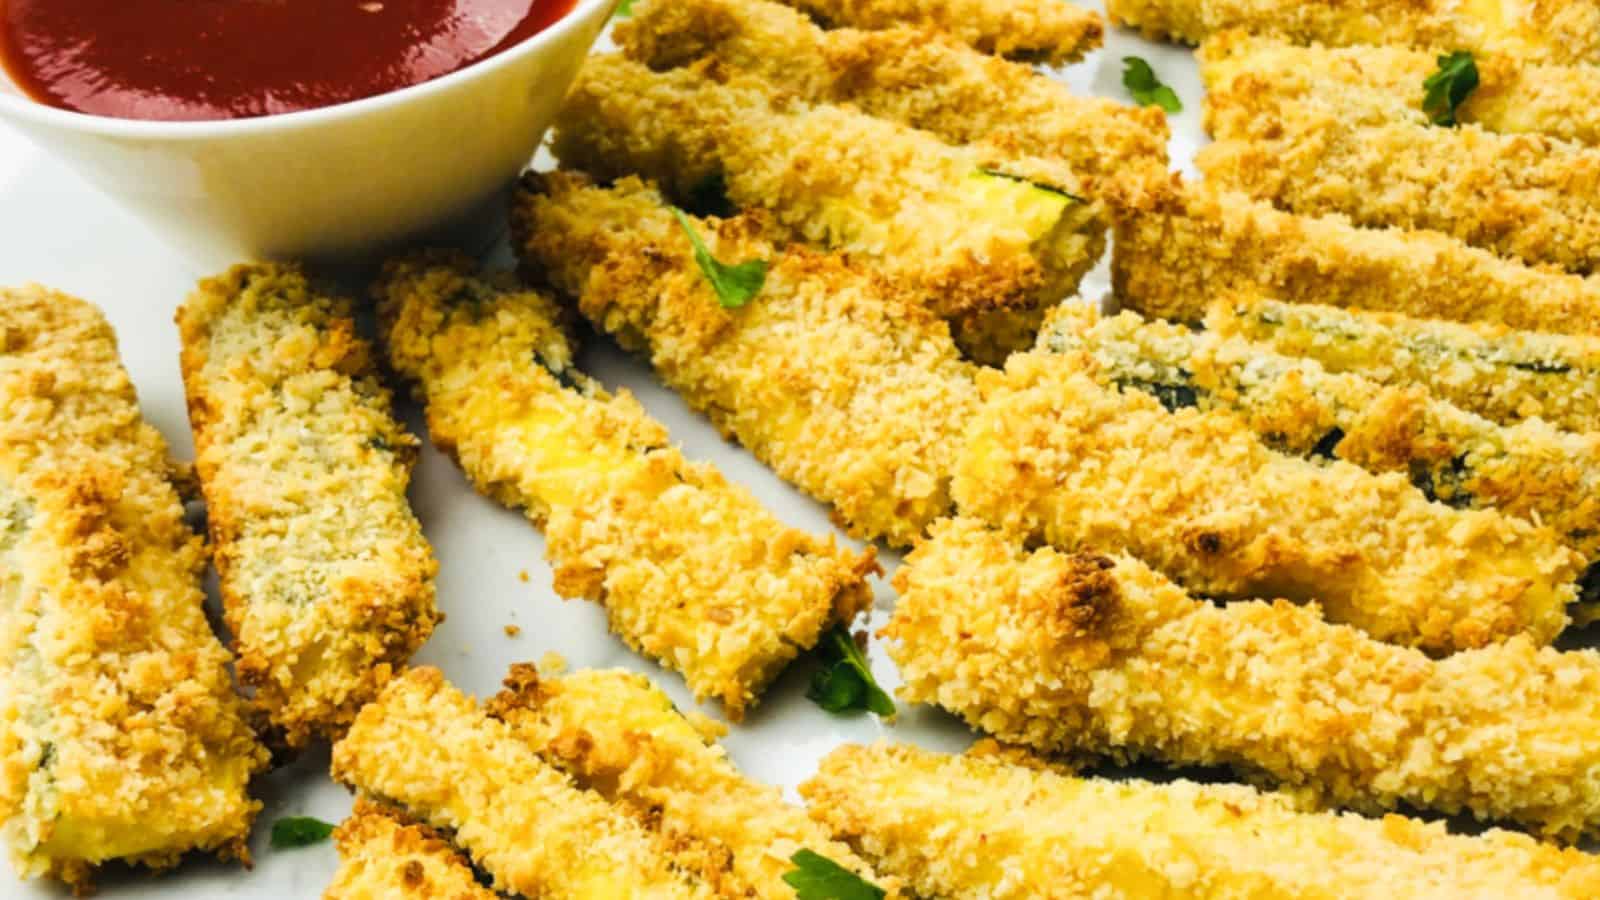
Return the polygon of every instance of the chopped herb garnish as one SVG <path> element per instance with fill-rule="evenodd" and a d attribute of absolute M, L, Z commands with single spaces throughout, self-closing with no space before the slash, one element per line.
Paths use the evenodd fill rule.
<path fill-rule="evenodd" d="M 1515 362 L 1511 364 L 1512 368 L 1537 374 L 1562 374 L 1569 373 L 1572 369 L 1571 365 L 1558 362 L 1532 361 L 1528 362 Z"/>
<path fill-rule="evenodd" d="M 1335 426 L 1322 436 L 1311 451 L 1311 456 L 1329 459 L 1335 458 L 1335 450 L 1345 437 L 1345 432 L 1340 428 Z"/>
<path fill-rule="evenodd" d="M 1458 124 L 1456 114 L 1458 108 L 1479 85 L 1479 77 L 1472 54 L 1466 51 L 1460 51 L 1437 57 L 1439 68 L 1424 81 L 1425 94 L 1422 108 L 1433 124 L 1452 128 Z"/>
<path fill-rule="evenodd" d="M 629 18 L 632 14 L 632 10 L 635 0 L 620 0 L 614 11 L 613 18 Z"/>
<path fill-rule="evenodd" d="M 887 895 L 885 891 L 829 859 L 808 849 L 801 849 L 790 858 L 795 867 L 781 877 L 784 882 L 795 889 L 797 900 L 880 900 Z"/>
<path fill-rule="evenodd" d="M 1148 62 L 1140 57 L 1130 56 L 1124 58 L 1123 84 L 1135 101 L 1144 106 L 1156 105 L 1169 113 L 1180 113 L 1183 108 L 1182 103 L 1172 88 L 1161 82 Z"/>
<path fill-rule="evenodd" d="M 981 175 L 988 176 L 1023 183 L 1052 195 L 1077 203 L 1086 203 L 1085 199 L 1057 187 L 1028 178 L 987 167 L 978 170 Z"/>
<path fill-rule="evenodd" d="M 820 641 L 817 649 L 824 665 L 813 676 L 807 697 L 831 713 L 866 710 L 883 717 L 893 716 L 897 710 L 892 699 L 876 683 L 864 655 L 846 627 L 836 624 Z"/>
<path fill-rule="evenodd" d="M 1137 390 L 1154 396 L 1168 412 L 1175 412 L 1181 409 L 1197 407 L 1199 396 L 1196 390 L 1189 385 L 1130 378 L 1116 379 L 1116 384 L 1119 388 Z M 1191 373 L 1180 370 L 1180 376 L 1189 377 Z"/>
<path fill-rule="evenodd" d="M 716 259 L 710 252 L 686 215 L 679 209 L 673 207 L 672 212 L 687 235 L 693 248 L 694 258 L 701 271 L 714 290 L 723 308 L 740 308 L 759 293 L 765 282 L 768 266 L 767 260 L 753 259 L 735 264 L 725 264 Z"/>
<path fill-rule="evenodd" d="M 372 435 L 365 444 L 371 449 L 383 452 L 392 451 L 392 446 L 386 438 L 382 435 Z"/>
<path fill-rule="evenodd" d="M 332 824 L 310 817 L 285 817 L 274 822 L 271 830 L 270 843 L 273 848 L 280 849 L 303 847 L 322 842 L 327 839 L 334 829 Z"/>

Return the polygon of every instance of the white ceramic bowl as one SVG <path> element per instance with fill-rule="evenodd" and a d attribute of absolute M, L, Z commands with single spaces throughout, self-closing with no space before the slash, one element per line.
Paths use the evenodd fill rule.
<path fill-rule="evenodd" d="M 86 115 L 35 103 L 0 75 L 0 116 L 180 245 L 199 254 L 267 257 L 352 258 L 410 238 L 471 228 L 529 161 L 616 0 L 579 0 L 565 17 L 522 43 L 477 64 L 420 85 L 337 106 L 259 118 L 206 122 L 151 122 Z"/>

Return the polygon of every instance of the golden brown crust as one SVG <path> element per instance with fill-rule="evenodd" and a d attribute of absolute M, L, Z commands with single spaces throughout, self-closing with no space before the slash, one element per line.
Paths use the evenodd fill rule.
<path fill-rule="evenodd" d="M 1075 95 L 1063 84 L 1024 65 L 978 53 L 935 32 L 904 26 L 878 31 L 843 28 L 824 31 L 794 9 L 764 0 L 649 0 L 616 26 L 614 37 L 630 57 L 655 69 L 683 66 L 709 56 L 728 69 L 755 74 L 814 103 L 851 104 L 869 114 L 931 132 L 954 144 L 995 142 L 1017 153 L 1064 161 L 1083 179 L 1084 189 L 1094 196 L 1098 179 L 1112 172 L 1141 165 L 1165 171 L 1169 130 L 1164 112 L 1157 108 L 1128 106 L 1108 99 Z"/>
<path fill-rule="evenodd" d="M 470 697 L 453 688 L 435 668 L 412 668 L 390 682 L 375 701 L 363 708 L 333 753 L 332 776 L 369 796 L 392 804 L 423 823 L 448 832 L 501 891 L 556 900 L 597 897 L 700 898 L 714 896 L 709 889 L 676 870 L 671 847 L 592 792 L 576 788 L 568 777 L 544 762 L 503 723 L 487 716 Z"/>
<path fill-rule="evenodd" d="M 357 798 L 353 813 L 333 832 L 341 863 L 322 900 L 389 900 L 394 897 L 409 900 L 495 900 L 497 895 L 479 884 L 468 859 L 432 828 L 412 822 L 402 812 L 364 798 Z"/>
<path fill-rule="evenodd" d="M 806 104 L 757 76 L 722 71 L 714 59 L 659 74 L 617 55 L 591 58 L 569 95 L 556 125 L 553 148 L 563 164 L 608 179 L 634 174 L 660 182 L 668 195 L 684 204 L 720 177 L 728 200 L 738 208 L 767 210 L 774 240 L 804 242 L 851 254 L 922 297 L 940 315 L 951 316 L 1052 302 L 1071 293 L 1104 249 L 1105 214 L 1069 167 L 1058 160 L 1014 154 L 998 143 L 954 147 L 929 134 L 841 106 Z"/>
<path fill-rule="evenodd" d="M 1600 654 L 1540 649 L 1524 637 L 1437 660 L 1322 620 L 1317 609 L 1260 600 L 1219 605 L 1194 598 L 1130 557 L 1034 551 L 970 519 L 944 522 L 895 574 L 899 601 L 884 635 L 903 678 L 902 700 L 937 703 L 999 739 L 1052 752 L 1093 752 L 1124 759 L 1150 757 L 1176 765 L 1221 765 L 1341 805 L 1376 813 L 1399 805 L 1515 821 L 1565 841 L 1600 830 Z"/>
<path fill-rule="evenodd" d="M 1220 193 L 1205 185 L 1185 185 L 1175 175 L 1170 181 L 1133 180 L 1116 183 L 1110 193 L 1118 221 L 1112 262 L 1114 287 L 1121 303 L 1148 316 L 1197 323 L 1222 292 L 1253 291 L 1276 299 L 1391 312 L 1465 322 L 1498 322 L 1514 328 L 1570 334 L 1600 334 L 1600 282 L 1509 260 L 1437 233 L 1361 229 L 1338 217 L 1314 218 L 1281 212 L 1237 194 Z"/>
<path fill-rule="evenodd" d="M 1431 122 L 1422 109 L 1424 81 L 1438 70 L 1438 52 L 1394 46 L 1305 47 L 1242 31 L 1226 31 L 1208 38 L 1200 49 L 1201 71 L 1207 90 L 1208 131 L 1217 135 L 1238 135 L 1250 132 L 1249 116 L 1287 106 L 1314 103 L 1335 107 L 1347 123 L 1374 124 L 1398 120 L 1424 126 Z M 1480 83 L 1454 111 L 1457 119 L 1500 134 L 1536 134 L 1589 145 L 1600 143 L 1600 72 L 1593 65 L 1547 66 L 1508 54 L 1475 54 L 1474 63 Z M 1235 95 L 1249 97 L 1248 104 L 1219 99 Z"/>
<path fill-rule="evenodd" d="M 1153 396 L 1134 389 L 1105 389 L 1089 375 L 1094 363 L 1077 356 L 1034 353 L 1012 356 L 1004 373 L 984 372 L 985 405 L 971 423 L 952 489 L 961 511 L 1063 549 L 1095 547 L 1132 553 L 1199 593 L 1228 598 L 1276 596 L 1319 601 L 1330 617 L 1387 640 L 1440 652 L 1476 647 L 1521 634 L 1546 644 L 1563 629 L 1582 561 L 1547 529 L 1485 510 L 1454 510 L 1428 501 L 1400 474 L 1373 475 L 1342 461 L 1325 466 L 1272 452 L 1234 416 L 1188 408 L 1169 413 Z"/>
<path fill-rule="evenodd" d="M 801 787 L 814 815 L 927 896 L 966 900 L 1061 900 L 1084 897 L 1288 897 L 1313 898 L 1470 897 L 1579 898 L 1600 890 L 1600 867 L 1588 854 L 1543 845 L 1524 835 L 1499 830 L 1472 837 L 1447 833 L 1445 826 L 1394 815 L 1372 820 L 1354 814 L 1300 811 L 1287 798 L 1233 785 L 1103 780 L 1061 774 L 986 742 L 964 755 L 941 755 L 903 744 L 844 745 L 823 758 L 817 775 Z"/>
<path fill-rule="evenodd" d="M 1112 21 L 1138 29 L 1149 38 L 1169 38 L 1193 45 L 1222 30 L 1241 29 L 1302 44 L 1320 44 L 1329 46 L 1386 45 L 1470 50 L 1476 53 L 1502 53 L 1544 63 L 1571 65 L 1600 63 L 1600 8 L 1592 3 L 1563 0 L 1530 0 L 1509 7 L 1498 0 L 1465 3 L 1460 0 L 1173 0 L 1108 0 L 1107 8 Z"/>
<path fill-rule="evenodd" d="M 0 483 L 0 730 L 0 823 L 22 876 L 49 874 L 84 889 L 94 867 L 113 858 L 164 869 L 192 849 L 248 860 L 245 839 L 260 804 L 245 793 L 250 776 L 267 765 L 266 754 L 246 726 L 227 669 L 227 654 L 210 630 L 202 608 L 203 545 L 185 523 L 161 436 L 140 417 L 135 390 L 120 362 L 112 329 L 98 310 L 76 298 L 34 286 L 0 291 Z"/>
<path fill-rule="evenodd" d="M 510 724 L 513 733 L 549 761 L 572 774 L 578 783 L 627 808 L 650 811 L 652 827 L 674 845 L 701 846 L 706 865 L 700 874 L 727 895 L 765 900 L 792 900 L 796 893 L 781 877 L 793 868 L 790 858 L 802 848 L 819 853 L 898 897 L 894 880 L 885 879 L 796 807 L 785 802 L 777 789 L 751 781 L 737 770 L 704 721 L 698 725 L 678 713 L 669 698 L 642 675 L 618 670 L 592 670 L 542 679 L 533 666 L 514 665 L 503 692 L 487 704 L 488 713 Z"/>
<path fill-rule="evenodd" d="M 427 407 L 430 434 L 484 493 L 524 512 L 544 529 L 558 593 L 602 601 L 614 630 L 631 646 L 682 673 L 697 696 L 718 698 L 737 719 L 784 666 L 836 622 L 848 622 L 871 601 L 866 575 L 878 569 L 872 552 L 856 553 L 784 524 L 709 465 L 690 462 L 668 442 L 666 431 L 625 391 L 612 396 L 575 369 L 551 299 L 535 292 L 506 289 L 472 276 L 473 263 L 457 256 L 393 261 L 376 289 L 387 351 L 393 368 L 414 382 Z"/>
<path fill-rule="evenodd" d="M 239 266 L 202 283 L 178 313 L 184 379 L 226 619 L 235 640 L 239 675 L 290 747 L 302 746 L 314 736 L 335 737 L 433 632 L 436 561 L 405 496 L 418 443 L 393 416 L 368 343 L 356 335 L 349 302 L 316 292 L 295 267 L 260 264 Z"/>
<path fill-rule="evenodd" d="M 977 50 L 1017 60 L 1055 64 L 1074 63 L 1103 42 L 1104 25 L 1098 14 L 1070 3 L 1053 0 L 783 0 L 833 27 L 882 29 L 905 25 L 928 27 L 972 46 Z"/>
<path fill-rule="evenodd" d="M 646 349 L 657 373 L 727 434 L 806 493 L 833 506 L 839 523 L 856 536 L 907 546 L 934 520 L 950 512 L 949 478 L 964 427 L 978 403 L 974 366 L 961 361 L 945 324 L 912 299 L 835 258 L 792 247 L 782 253 L 758 237 L 749 218 L 692 220 L 715 254 L 727 260 L 761 258 L 773 260 L 763 290 L 740 310 L 723 309 L 693 262 L 690 245 L 657 193 L 631 178 L 602 190 L 567 172 L 526 178 L 513 207 L 514 242 L 526 265 L 577 300 L 584 315 L 632 349 Z"/>

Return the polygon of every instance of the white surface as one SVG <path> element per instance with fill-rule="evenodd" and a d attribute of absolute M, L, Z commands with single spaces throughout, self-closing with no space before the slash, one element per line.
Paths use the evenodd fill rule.
<path fill-rule="evenodd" d="M 166 436 L 177 459 L 193 456 L 178 368 L 173 312 L 196 280 L 236 261 L 225 257 L 184 255 L 20 136 L 0 125 L 0 285 L 38 281 L 91 300 L 104 309 L 120 335 L 122 352 L 147 416 Z M 598 606 L 553 595 L 541 534 L 524 520 L 474 492 L 455 466 L 428 445 L 416 470 L 412 501 L 440 561 L 438 606 L 449 615 L 416 660 L 442 668 L 456 685 L 481 697 L 494 692 L 509 664 L 559 651 L 573 667 L 625 666 L 650 673 L 682 707 L 690 701 L 678 676 L 642 661 L 610 634 Z M 328 779 L 325 747 L 258 781 L 264 804 L 251 845 L 257 862 L 251 872 L 198 859 L 156 879 L 142 872 L 107 871 L 98 882 L 106 898 L 311 898 L 319 896 L 337 862 L 331 844 L 296 850 L 273 850 L 266 844 L 268 825 L 280 816 L 305 814 L 336 822 L 349 810 L 349 795 Z M 751 777 L 791 788 L 813 773 L 816 760 L 838 743 L 888 736 L 942 750 L 962 749 L 972 737 L 955 719 L 933 709 L 906 707 L 892 727 L 868 715 L 832 716 L 803 698 L 812 666 L 803 660 L 786 672 L 744 724 L 733 727 L 724 742 L 738 765 Z M 791 524 L 817 531 L 830 529 L 824 509 L 780 481 L 749 454 L 723 441 L 711 426 L 655 381 L 647 365 L 599 341 L 585 352 L 581 365 L 611 387 L 627 386 L 668 428 L 690 458 L 712 461 Z M 1150 44 L 1124 32 L 1111 31 L 1105 49 L 1061 74 L 1075 89 L 1127 100 L 1120 81 L 1122 56 L 1143 55 L 1184 100 L 1185 112 L 1173 117 L 1172 157 L 1184 167 L 1201 140 L 1199 82 L 1190 51 Z M 66 895 L 49 882 L 20 885 L 0 870 L 0 897 L 36 899 Z M 880 682 L 891 691 L 897 684 L 893 666 L 874 642 L 869 655 Z M 872 628 L 882 625 L 893 596 L 886 579 L 879 581 Z M 1103 266 L 1084 288 L 1094 297 L 1107 289 Z M 416 409 L 403 407 L 415 431 L 422 433 Z M 509 623 L 523 629 L 516 639 L 503 633 Z M 899 556 L 885 552 L 884 563 L 891 571 Z M 714 704 L 701 709 L 719 717 Z"/>

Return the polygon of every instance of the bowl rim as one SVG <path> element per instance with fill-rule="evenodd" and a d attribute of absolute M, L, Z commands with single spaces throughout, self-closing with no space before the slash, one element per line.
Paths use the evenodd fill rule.
<path fill-rule="evenodd" d="M 47 105 L 19 93 L 0 92 L 0 115 L 42 125 L 112 137 L 153 140 L 229 137 L 323 124 L 335 120 L 363 115 L 410 102 L 508 66 L 577 28 L 586 27 L 597 12 L 603 10 L 608 20 L 621 0 L 574 0 L 572 9 L 548 27 L 502 51 L 463 68 L 417 84 L 368 97 L 323 107 L 247 118 L 181 121 L 129 119 L 85 113 Z"/>

